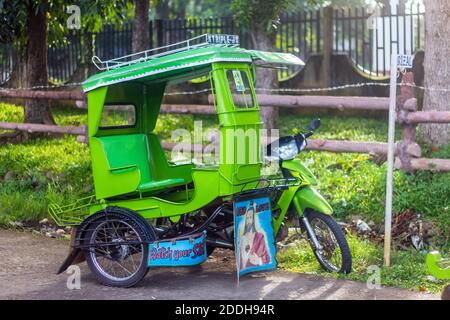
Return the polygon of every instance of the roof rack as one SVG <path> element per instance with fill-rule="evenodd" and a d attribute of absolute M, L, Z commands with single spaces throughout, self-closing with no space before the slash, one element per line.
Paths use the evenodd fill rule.
<path fill-rule="evenodd" d="M 93 56 L 92 59 L 93 64 L 100 70 L 110 70 L 143 62 L 159 57 L 175 53 L 192 50 L 198 48 L 211 46 L 234 47 L 239 47 L 239 35 L 217 34 L 204 34 L 183 41 L 161 47 L 151 49 L 104 61 L 98 58 L 98 56 Z"/>

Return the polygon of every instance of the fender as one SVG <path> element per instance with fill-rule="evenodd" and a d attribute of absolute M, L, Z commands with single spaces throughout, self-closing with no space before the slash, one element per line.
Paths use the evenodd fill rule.
<path fill-rule="evenodd" d="M 298 213 L 301 215 L 305 212 L 306 209 L 312 209 L 319 212 L 329 215 L 333 214 L 333 210 L 331 206 L 315 188 L 311 186 L 306 186 L 300 188 L 296 193 L 293 199 L 294 206 L 296 207 Z"/>
<path fill-rule="evenodd" d="M 68 255 L 62 264 L 59 268 L 56 274 L 60 274 L 66 270 L 69 266 L 73 264 L 77 264 L 82 262 L 85 261 L 84 253 L 78 248 L 74 248 L 77 232 L 78 227 L 73 227 L 71 233 L 71 235 L 69 247 L 69 253 Z"/>
<path fill-rule="evenodd" d="M 317 185 L 317 181 L 314 175 L 301 161 L 297 160 L 290 160 L 286 161 L 283 161 L 281 166 L 285 169 L 289 170 L 292 175 L 297 178 L 301 178 L 303 180 L 305 184 L 313 185 Z"/>
<path fill-rule="evenodd" d="M 81 237 L 85 232 L 88 225 L 98 219 L 102 218 L 105 213 L 103 212 L 99 212 L 92 215 L 87 218 L 77 227 L 73 227 L 72 229 L 68 255 L 58 270 L 56 274 L 60 274 L 66 270 L 69 266 L 73 264 L 77 264 L 85 261 L 84 252 L 76 246 L 79 246 L 81 242 Z M 107 212 L 107 210 L 104 211 Z"/>

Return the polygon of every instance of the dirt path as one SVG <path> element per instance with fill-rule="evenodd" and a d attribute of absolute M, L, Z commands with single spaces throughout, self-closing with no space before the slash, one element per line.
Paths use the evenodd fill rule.
<path fill-rule="evenodd" d="M 337 280 L 308 275 L 279 271 L 242 278 L 240 284 L 236 286 L 236 280 L 232 261 L 225 261 L 233 257 L 213 257 L 201 266 L 190 268 L 157 269 L 151 270 L 143 282 L 137 287 L 129 289 L 121 289 L 105 287 L 98 284 L 90 273 L 85 263 L 81 264 L 81 290 L 68 290 L 66 284 L 67 274 L 56 275 L 55 272 L 67 254 L 67 242 L 25 232 L 0 230 L 0 299 L 165 299 L 403 299 L 438 299 L 437 295 L 424 294 L 407 290 L 392 288 L 383 288 L 379 290 L 369 290 L 364 283 L 342 280 Z"/>

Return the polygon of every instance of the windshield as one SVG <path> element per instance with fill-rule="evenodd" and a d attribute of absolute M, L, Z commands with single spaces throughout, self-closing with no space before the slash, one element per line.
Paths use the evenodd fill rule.
<path fill-rule="evenodd" d="M 234 106 L 237 108 L 253 108 L 255 104 L 254 103 L 253 97 L 251 89 L 249 80 L 246 72 L 241 70 L 228 70 L 226 71 L 229 86 L 233 99 Z"/>

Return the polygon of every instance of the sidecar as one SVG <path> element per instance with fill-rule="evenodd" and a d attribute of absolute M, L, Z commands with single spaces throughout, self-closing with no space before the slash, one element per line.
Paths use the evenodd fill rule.
<path fill-rule="evenodd" d="M 303 61 L 290 54 L 264 52 L 239 48 L 238 36 L 206 34 L 183 42 L 106 61 L 94 57 L 93 61 L 101 72 L 87 79 L 82 86 L 88 100 L 88 119 L 87 134 L 91 158 L 95 194 L 69 205 L 51 204 L 49 212 L 58 225 L 73 227 L 70 253 L 58 272 L 62 272 L 71 264 L 86 259 L 90 268 L 103 284 L 127 287 L 135 284 L 144 277 L 150 267 L 190 265 L 202 263 L 215 247 L 233 248 L 233 240 L 230 231 L 233 223 L 232 198 L 242 193 L 265 192 L 289 187 L 298 181 L 261 180 L 261 167 L 260 115 L 254 87 L 255 65 L 289 64 L 302 65 Z M 168 86 L 205 76 L 209 78 L 219 125 L 220 140 L 219 144 L 220 160 L 218 165 L 200 167 L 193 164 L 177 164 L 169 162 L 160 140 L 154 132 L 165 91 Z M 243 137 L 235 132 L 243 132 Z"/>

